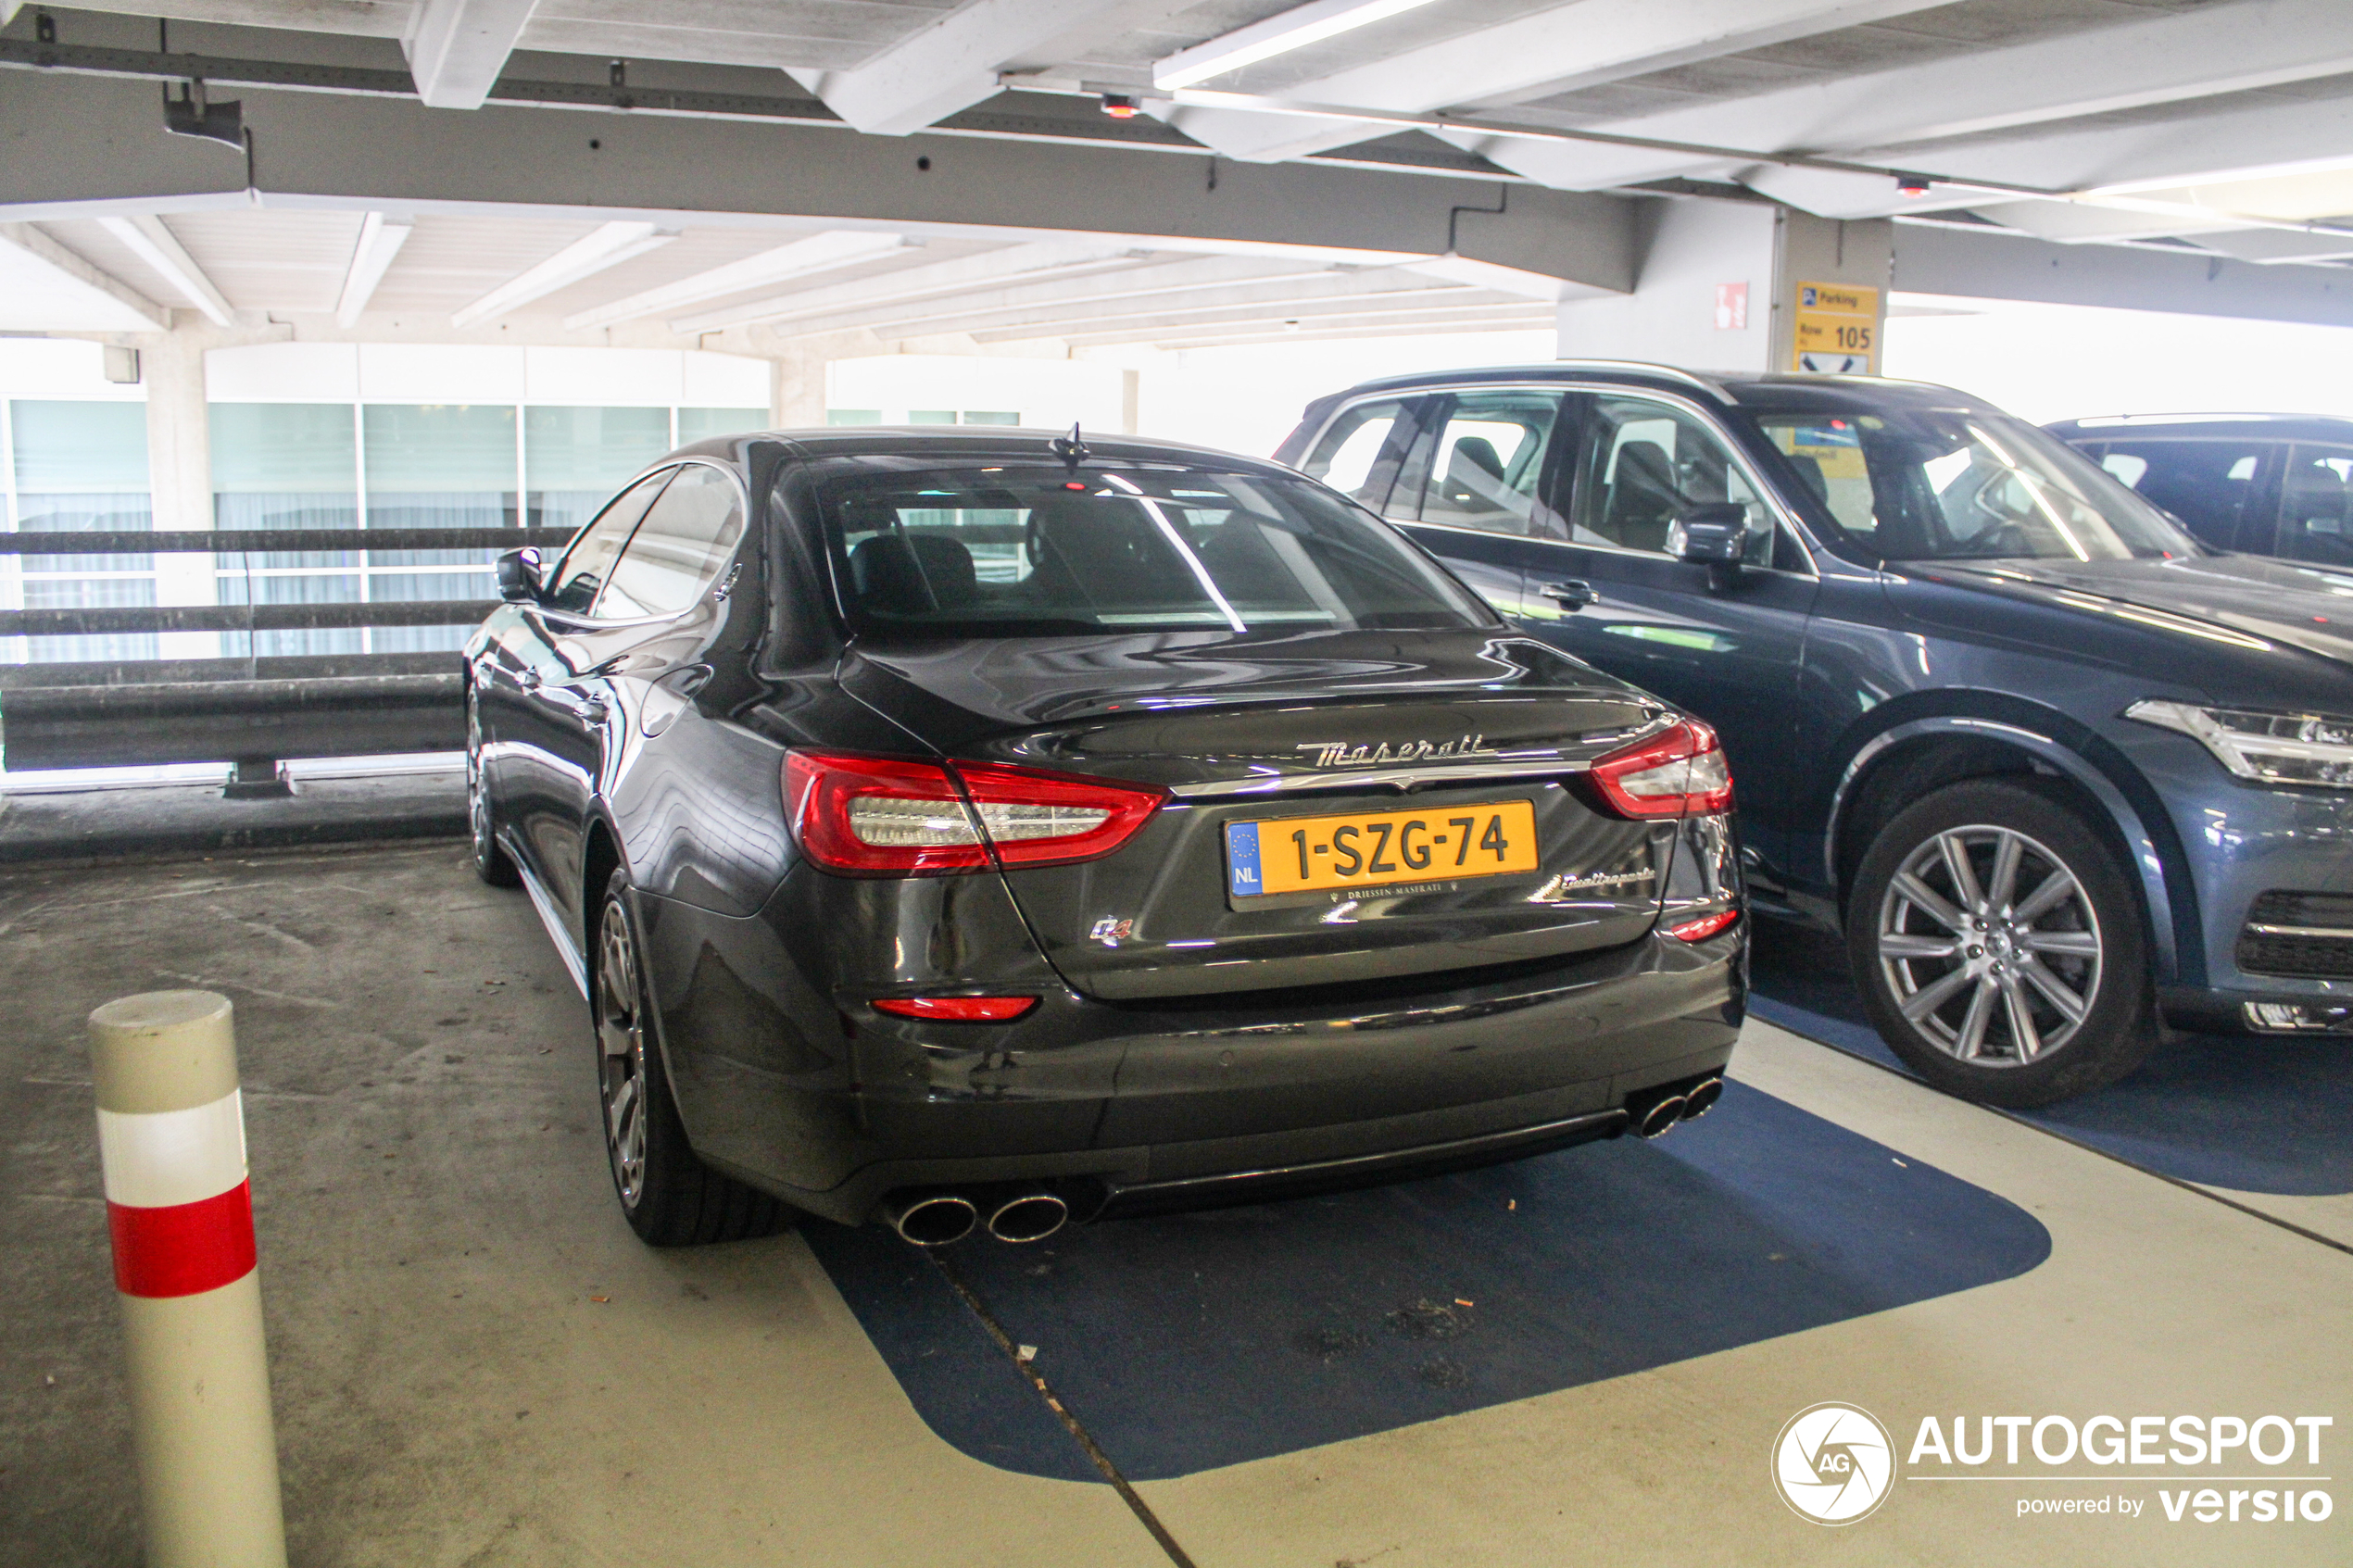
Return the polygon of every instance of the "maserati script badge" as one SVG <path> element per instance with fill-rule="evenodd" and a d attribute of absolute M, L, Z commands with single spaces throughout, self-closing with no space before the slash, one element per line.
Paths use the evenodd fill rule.
<path fill-rule="evenodd" d="M 1354 768 L 1436 760 L 1449 760 L 1501 755 L 1496 749 L 1485 746 L 1483 734 L 1467 734 L 1443 744 L 1424 740 L 1398 744 L 1354 745 L 1345 742 L 1300 742 L 1294 749 L 1312 754 L 1311 765 L 1319 768 Z"/>

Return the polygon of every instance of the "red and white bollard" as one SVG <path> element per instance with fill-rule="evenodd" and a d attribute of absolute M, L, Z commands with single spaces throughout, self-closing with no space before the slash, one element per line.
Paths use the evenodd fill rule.
<path fill-rule="evenodd" d="M 127 1345 L 133 1424 L 149 1568 L 283 1568 L 286 1557 L 230 1000 L 213 993 L 177 990 L 132 996 L 98 1007 L 90 1018 L 105 1192 Z"/>

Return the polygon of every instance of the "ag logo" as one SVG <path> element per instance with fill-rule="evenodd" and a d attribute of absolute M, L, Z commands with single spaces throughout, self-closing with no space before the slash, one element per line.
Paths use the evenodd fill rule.
<path fill-rule="evenodd" d="M 1825 1525 L 1843 1525 L 1868 1516 L 1884 1500 L 1894 1478 L 1893 1443 L 1885 1428 L 1869 1413 L 1846 1404 L 1829 1402 L 1812 1406 L 1790 1419 L 1775 1439 L 1771 1455 L 1775 1484 L 1784 1501 L 1802 1517 Z"/>

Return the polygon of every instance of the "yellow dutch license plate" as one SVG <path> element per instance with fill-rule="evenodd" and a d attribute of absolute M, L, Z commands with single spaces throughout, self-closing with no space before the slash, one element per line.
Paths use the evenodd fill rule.
<path fill-rule="evenodd" d="M 1235 898 L 1458 880 L 1537 871 L 1540 863 L 1532 802 L 1522 799 L 1404 810 L 1237 822 L 1226 827 L 1229 894 Z"/>

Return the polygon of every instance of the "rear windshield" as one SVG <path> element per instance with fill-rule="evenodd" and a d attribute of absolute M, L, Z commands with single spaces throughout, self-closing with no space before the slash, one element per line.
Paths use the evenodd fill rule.
<path fill-rule="evenodd" d="M 1175 468 L 1088 464 L 1073 470 L 1059 465 L 866 468 L 820 484 L 819 496 L 846 609 L 860 631 L 963 637 L 1071 634 L 1153 630 L 1362 629 L 1446 628 L 1493 624 L 1486 607 L 1382 522 L 1310 481 Z"/>
<path fill-rule="evenodd" d="M 2203 554 L 2201 547 L 2162 513 L 2080 454 L 2023 421 L 1979 411 L 1891 409 L 1883 413 L 1800 414 L 1759 410 L 1752 416 L 1850 538 L 1885 560 L 2162 558 Z"/>

